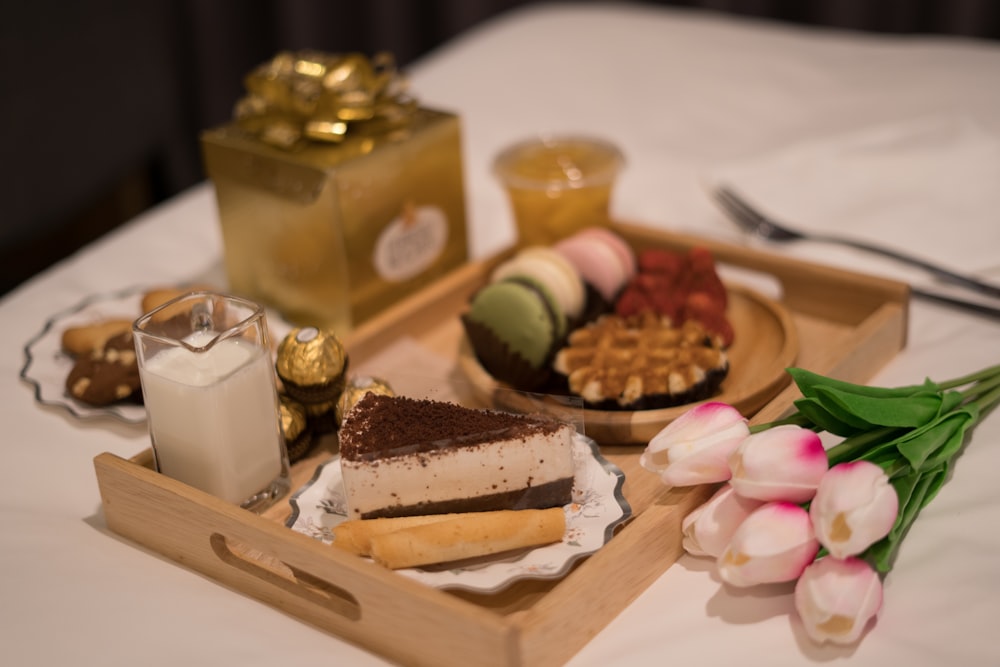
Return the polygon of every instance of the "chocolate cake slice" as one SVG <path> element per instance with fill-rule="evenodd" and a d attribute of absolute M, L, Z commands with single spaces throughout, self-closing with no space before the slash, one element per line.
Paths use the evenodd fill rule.
<path fill-rule="evenodd" d="M 570 503 L 574 477 L 572 450 L 573 426 L 544 418 L 489 410 L 475 410 L 449 403 L 403 397 L 366 394 L 345 417 L 339 433 L 342 472 L 349 519 L 509 509 L 548 508 Z"/>

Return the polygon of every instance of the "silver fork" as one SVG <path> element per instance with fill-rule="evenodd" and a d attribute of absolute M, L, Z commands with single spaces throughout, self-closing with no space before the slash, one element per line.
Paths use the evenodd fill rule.
<path fill-rule="evenodd" d="M 881 246 L 840 236 L 818 233 L 807 233 L 791 229 L 776 222 L 753 207 L 742 197 L 726 186 L 719 186 L 714 191 L 714 198 L 736 223 L 746 230 L 762 238 L 780 243 L 798 240 L 807 240 L 838 244 L 882 255 L 925 270 L 943 282 L 960 285 L 980 293 L 1000 298 L 1000 286 L 995 286 L 966 275 L 957 273 L 921 259 Z M 915 294 L 941 300 L 938 295 L 913 290 Z"/>

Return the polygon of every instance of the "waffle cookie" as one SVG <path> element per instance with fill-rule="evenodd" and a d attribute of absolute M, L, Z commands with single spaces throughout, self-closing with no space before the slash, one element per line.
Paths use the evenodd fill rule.
<path fill-rule="evenodd" d="M 608 314 L 570 334 L 566 346 L 558 352 L 553 364 L 554 370 L 566 378 L 569 391 L 583 398 L 589 408 L 607 410 L 632 410 L 664 408 L 704 399 L 716 393 L 729 368 L 727 356 L 718 337 L 710 335 L 699 321 L 690 320 L 675 328 L 667 318 L 646 312 L 629 317 Z"/>

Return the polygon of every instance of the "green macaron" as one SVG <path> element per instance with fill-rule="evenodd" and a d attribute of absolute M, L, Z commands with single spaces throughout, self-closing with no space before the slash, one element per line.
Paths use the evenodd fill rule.
<path fill-rule="evenodd" d="M 476 293 L 462 319 L 469 339 L 484 367 L 495 377 L 521 388 L 537 383 L 546 374 L 553 355 L 568 331 L 566 319 L 553 295 L 537 280 L 518 276 L 505 279 L 486 285 Z"/>

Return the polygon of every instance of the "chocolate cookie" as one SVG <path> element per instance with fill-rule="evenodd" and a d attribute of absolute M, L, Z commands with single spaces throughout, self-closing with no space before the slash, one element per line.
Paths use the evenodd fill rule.
<path fill-rule="evenodd" d="M 66 381 L 66 390 L 74 398 L 90 405 L 103 406 L 127 400 L 142 403 L 141 387 L 135 349 L 131 331 L 115 335 L 107 341 L 104 346 L 80 357 L 71 370 Z"/>

